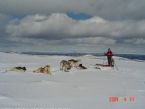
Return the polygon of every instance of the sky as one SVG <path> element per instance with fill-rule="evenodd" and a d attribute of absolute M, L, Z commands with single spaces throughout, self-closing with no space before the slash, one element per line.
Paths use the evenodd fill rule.
<path fill-rule="evenodd" d="M 104 53 L 110 47 L 114 53 L 133 54 L 145 54 L 145 12 L 144 14 L 145 6 L 145 0 L 0 0 L 0 51 L 23 52 L 51 52 L 74 53 Z"/>

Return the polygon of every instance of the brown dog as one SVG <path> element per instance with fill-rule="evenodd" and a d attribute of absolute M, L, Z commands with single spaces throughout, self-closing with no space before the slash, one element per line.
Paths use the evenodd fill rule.
<path fill-rule="evenodd" d="M 71 59 L 67 61 L 71 64 L 72 67 L 78 68 L 80 64 L 80 60 Z"/>
<path fill-rule="evenodd" d="M 72 68 L 71 64 L 67 61 L 66 60 L 62 60 L 60 63 L 60 70 L 62 70 L 66 72 L 67 72 Z"/>
<path fill-rule="evenodd" d="M 41 67 L 36 70 L 35 70 L 32 72 L 39 73 L 51 74 L 50 69 L 50 65 L 46 65 L 45 67 Z"/>

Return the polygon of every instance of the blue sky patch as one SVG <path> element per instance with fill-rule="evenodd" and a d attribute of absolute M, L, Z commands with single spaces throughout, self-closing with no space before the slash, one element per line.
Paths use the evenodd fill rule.
<path fill-rule="evenodd" d="M 85 20 L 91 18 L 92 16 L 82 13 L 78 13 L 68 12 L 67 15 L 73 19 L 78 20 Z"/>

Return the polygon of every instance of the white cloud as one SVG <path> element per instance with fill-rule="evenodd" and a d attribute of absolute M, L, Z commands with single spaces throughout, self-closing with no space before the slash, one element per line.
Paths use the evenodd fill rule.
<path fill-rule="evenodd" d="M 145 1 L 143 0 L 0 0 L 0 4 L 1 10 L 0 8 L 0 13 L 4 13 L 18 16 L 22 16 L 30 14 L 42 14 L 61 13 L 65 13 L 69 11 L 75 12 L 78 13 L 84 13 L 95 16 L 99 16 L 106 19 L 145 19 L 144 11 L 145 9 Z"/>
<path fill-rule="evenodd" d="M 127 51 L 133 47 L 134 49 L 134 44 L 139 47 L 135 50 L 142 49 L 139 51 L 144 51 L 145 39 L 145 16 L 144 12 L 145 8 L 145 0 L 0 0 L 0 43 L 7 48 L 8 46 L 15 45 L 14 48 L 17 46 L 24 48 L 25 48 L 25 44 L 32 45 L 32 48 L 40 48 L 49 46 L 53 51 L 60 47 L 61 49 L 66 48 L 70 45 L 72 49 L 79 48 L 82 50 L 85 45 L 84 51 L 93 49 L 97 47 L 100 48 L 100 46 L 103 48 L 110 46 L 114 46 L 117 48 L 118 44 L 121 48 L 119 49 L 127 49 Z M 75 20 L 71 18 L 66 15 L 67 12 L 88 14 L 94 16 L 90 19 L 86 20 Z M 62 48 L 59 46 L 63 46 Z M 129 48 L 126 47 L 129 46 Z"/>
<path fill-rule="evenodd" d="M 113 39 L 120 38 L 124 38 L 128 37 L 135 38 L 133 37 L 144 38 L 145 36 L 145 20 L 135 22 L 131 21 L 109 21 L 99 17 L 94 17 L 87 20 L 78 20 L 80 21 L 74 20 L 72 19 L 65 14 L 60 13 L 56 13 L 48 16 L 42 15 L 34 15 L 28 16 L 18 21 L 12 21 L 7 25 L 6 30 L 9 35 L 13 38 L 21 38 L 25 37 L 29 38 L 51 40 L 67 38 L 83 38 L 92 36 L 93 37 L 98 37 L 115 38 Z"/>
<path fill-rule="evenodd" d="M 145 45 L 145 39 L 141 38 L 134 38 L 132 39 L 127 39 L 123 42 L 128 43 L 129 43 L 137 45 Z"/>
<path fill-rule="evenodd" d="M 145 39 L 137 39 L 135 42 L 135 44 L 145 44 Z"/>
<path fill-rule="evenodd" d="M 39 38 L 43 38 L 50 39 L 54 37 L 50 35 L 57 35 L 57 37 L 64 35 L 62 34 L 66 35 L 68 31 L 67 30 L 72 26 L 75 21 L 69 18 L 64 14 L 53 14 L 50 16 L 36 15 L 32 16 L 28 16 L 23 19 L 20 21 L 11 21 L 9 25 L 6 28 L 7 33 L 8 33 L 13 37 L 24 37 Z"/>
<path fill-rule="evenodd" d="M 116 40 L 112 39 L 110 39 L 102 37 L 90 37 L 86 38 L 82 38 L 70 39 L 65 39 L 60 41 L 64 42 L 68 42 L 66 43 L 74 45 L 72 44 L 77 44 L 80 45 L 78 44 L 85 45 L 100 45 L 98 44 L 104 45 L 102 44 L 107 45 L 114 45 L 116 42 Z"/>

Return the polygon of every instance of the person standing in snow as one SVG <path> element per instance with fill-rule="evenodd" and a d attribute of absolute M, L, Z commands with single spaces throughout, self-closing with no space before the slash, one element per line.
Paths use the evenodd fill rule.
<path fill-rule="evenodd" d="M 108 64 L 109 66 L 113 66 L 113 62 L 112 64 L 113 60 L 112 62 L 113 59 L 112 58 L 113 54 L 110 48 L 107 49 L 109 50 L 105 53 L 104 53 L 106 57 L 107 55 Z"/>

